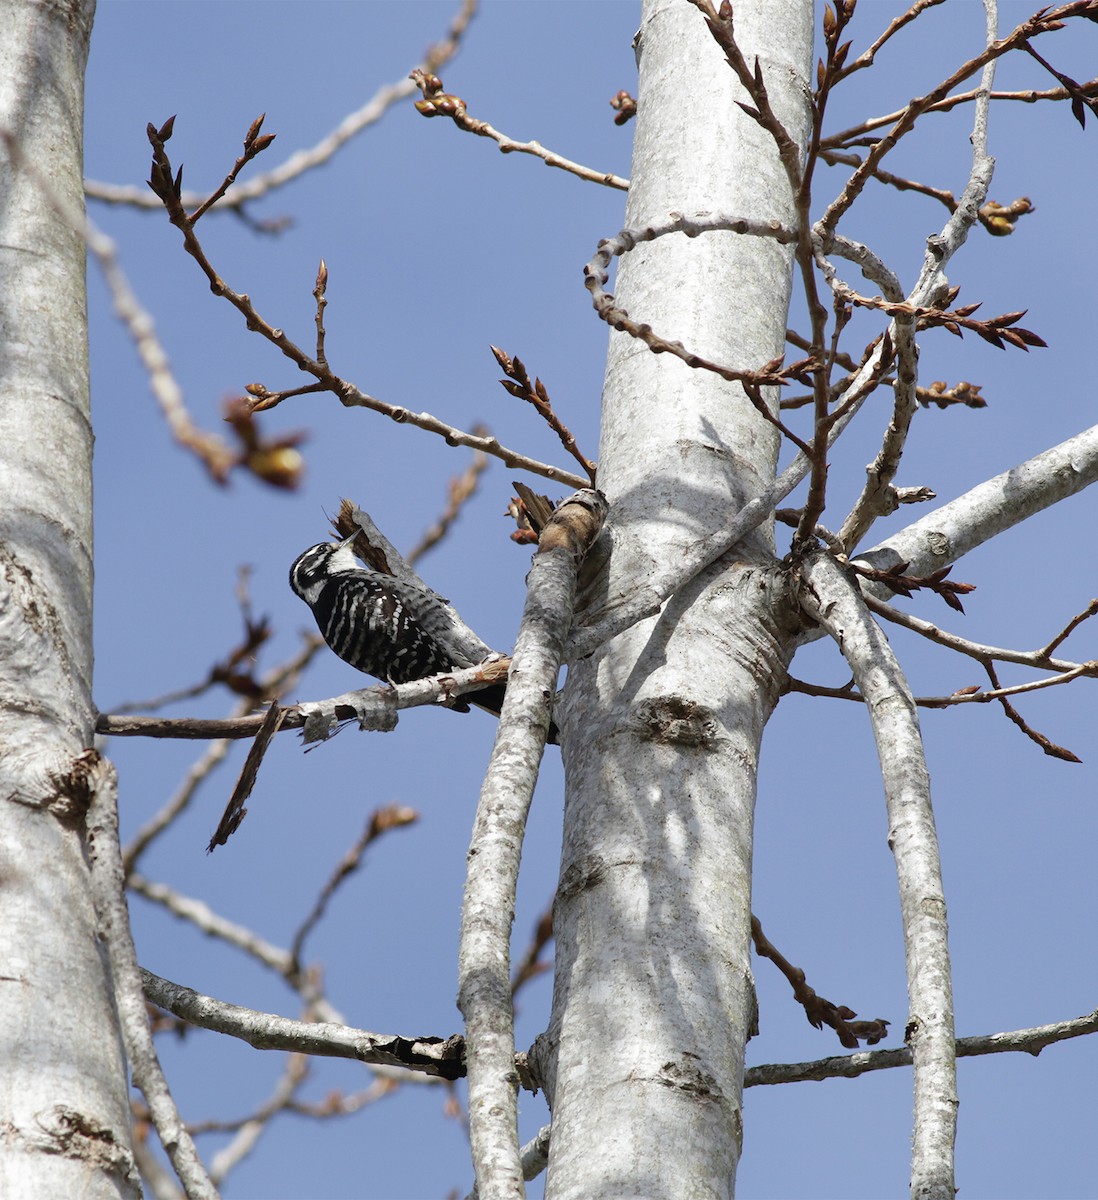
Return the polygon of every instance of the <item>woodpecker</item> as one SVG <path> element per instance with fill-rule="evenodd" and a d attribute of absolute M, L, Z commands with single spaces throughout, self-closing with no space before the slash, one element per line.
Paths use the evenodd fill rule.
<path fill-rule="evenodd" d="M 357 533 L 337 543 L 322 543 L 309 547 L 293 563 L 288 577 L 292 590 L 308 605 L 327 644 L 339 657 L 357 669 L 393 685 L 477 665 L 454 636 L 454 622 L 447 604 L 429 589 L 364 567 L 355 557 L 350 545 Z M 507 685 L 499 683 L 459 699 L 453 707 L 466 712 L 470 702 L 498 716 Z M 549 730 L 548 741 L 558 741 L 555 724 Z"/>

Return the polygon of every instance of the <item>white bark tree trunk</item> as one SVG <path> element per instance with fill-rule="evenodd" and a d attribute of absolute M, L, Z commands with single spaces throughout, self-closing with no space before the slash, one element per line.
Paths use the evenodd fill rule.
<path fill-rule="evenodd" d="M 556 978 L 552 1023 L 540 1051 L 553 1117 L 547 1197 L 730 1197 L 740 1151 L 743 1052 L 755 1010 L 749 958 L 751 839 L 759 742 L 791 649 L 770 524 L 752 534 L 669 602 L 660 616 L 641 623 L 571 668 L 561 717 L 567 784 L 562 872 L 555 910 Z M 610 500 L 611 557 L 601 580 L 605 602 L 699 539 L 713 535 L 775 476 L 778 436 L 734 386 L 619 333 L 610 337 L 598 484 Z M 639 108 L 626 226 L 636 231 L 668 215 L 721 212 L 796 226 L 792 195 L 772 139 L 735 106 L 745 98 L 698 11 L 683 0 L 647 0 L 638 37 Z M 783 352 L 792 252 L 772 240 L 712 232 L 691 240 L 676 234 L 642 244 L 621 259 L 615 294 L 630 316 L 707 358 L 741 370 L 758 368 Z M 736 31 L 749 62 L 758 54 L 773 106 L 796 141 L 808 136 L 812 4 L 759 0 L 736 5 Z"/>
<path fill-rule="evenodd" d="M 50 207 L 51 194 L 82 212 L 83 79 L 94 7 L 91 0 L 0 3 L 0 133 L 13 139 L 34 176 L 0 153 L 0 786 L 0 1125 L 0 1195 L 15 1197 L 131 1197 L 139 1193 L 130 1140 L 126 1073 L 109 975 L 99 947 L 84 852 L 84 817 L 88 800 L 85 749 L 92 745 L 92 500 L 84 242 Z"/>

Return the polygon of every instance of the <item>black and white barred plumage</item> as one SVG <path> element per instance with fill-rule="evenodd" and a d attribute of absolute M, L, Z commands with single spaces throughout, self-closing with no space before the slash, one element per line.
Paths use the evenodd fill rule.
<path fill-rule="evenodd" d="M 327 645 L 343 660 L 363 672 L 395 685 L 477 664 L 455 633 L 454 618 L 447 604 L 427 588 L 363 567 L 354 556 L 349 538 L 342 542 L 317 544 L 304 551 L 291 566 L 289 580 L 292 590 L 309 605 Z M 498 684 L 469 695 L 466 700 L 499 715 L 506 685 Z M 469 703 L 460 698 L 453 706 L 465 712 Z"/>

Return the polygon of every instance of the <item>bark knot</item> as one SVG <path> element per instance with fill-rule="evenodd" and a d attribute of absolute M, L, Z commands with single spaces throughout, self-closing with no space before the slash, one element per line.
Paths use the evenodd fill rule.
<path fill-rule="evenodd" d="M 719 726 L 711 710 L 705 706 L 676 695 L 649 698 L 637 705 L 636 715 L 643 728 L 644 735 L 654 741 L 692 747 L 711 748 L 717 743 Z"/>
<path fill-rule="evenodd" d="M 37 1116 L 38 1127 L 48 1140 L 44 1142 L 35 1139 L 41 1149 L 48 1153 L 55 1153 L 90 1164 L 98 1164 L 104 1169 L 131 1181 L 136 1181 L 137 1175 L 133 1158 L 124 1137 L 109 1126 L 84 1113 L 65 1105 L 56 1105 Z"/>
<path fill-rule="evenodd" d="M 683 1060 L 678 1062 L 673 1061 L 665 1062 L 658 1071 L 656 1081 L 662 1085 L 702 1099 L 723 1101 L 723 1094 L 715 1078 L 691 1060 L 697 1056 L 686 1054 Z"/>
<path fill-rule="evenodd" d="M 81 828 L 92 800 L 108 767 L 106 762 L 95 749 L 88 749 L 76 757 L 67 771 L 52 773 L 51 780 L 54 790 L 49 802 L 50 810 L 66 828 Z"/>

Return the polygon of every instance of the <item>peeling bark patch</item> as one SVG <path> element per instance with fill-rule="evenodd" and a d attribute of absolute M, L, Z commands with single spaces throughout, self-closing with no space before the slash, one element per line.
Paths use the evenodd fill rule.
<path fill-rule="evenodd" d="M 49 1141 L 39 1144 L 39 1148 L 49 1153 L 56 1153 L 89 1164 L 96 1164 L 129 1179 L 135 1177 L 133 1158 L 126 1143 L 108 1126 L 103 1125 L 88 1115 L 63 1105 L 57 1105 L 37 1117 L 37 1124 Z"/>
<path fill-rule="evenodd" d="M 930 531 L 927 536 L 927 545 L 931 552 L 936 556 L 947 557 L 952 554 L 952 548 L 950 540 L 945 533 L 938 531 Z"/>
<path fill-rule="evenodd" d="M 10 552 L 4 553 L 4 572 L 11 594 L 18 604 L 26 623 L 39 634 L 43 633 L 45 624 L 36 600 L 36 589 L 31 571 Z"/>
<path fill-rule="evenodd" d="M 712 748 L 717 742 L 718 724 L 709 708 L 673 695 L 652 698 L 642 702 L 637 706 L 636 715 L 643 727 L 645 734 L 653 741 L 693 747 Z"/>
<path fill-rule="evenodd" d="M 51 778 L 55 791 L 49 802 L 50 811 L 68 828 L 81 828 L 103 772 L 104 764 L 98 752 L 90 748 L 74 759 L 70 770 L 66 773 L 55 773 Z"/>
<path fill-rule="evenodd" d="M 588 889 L 597 886 L 605 876 L 607 868 L 605 860 L 598 856 L 589 855 L 570 864 L 562 874 L 557 893 L 556 901 L 573 897 Z"/>
<path fill-rule="evenodd" d="M 47 643 L 54 648 L 64 674 L 71 674 L 71 664 L 62 621 L 57 611 L 49 602 L 45 588 L 39 582 L 32 571 L 9 547 L 0 546 L 0 562 L 7 588 L 0 590 L 0 615 L 7 619 L 21 620 L 25 628 L 32 631 L 37 641 Z M 17 642 L 22 631 L 15 630 L 14 635 Z"/>
<path fill-rule="evenodd" d="M 723 1101 L 723 1094 L 714 1077 L 692 1062 L 666 1062 L 660 1068 L 655 1081 L 665 1086 L 707 1100 Z"/>

